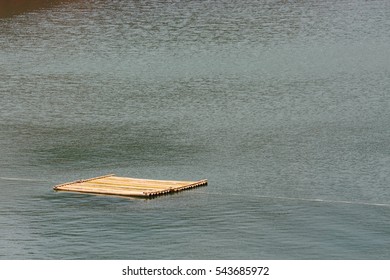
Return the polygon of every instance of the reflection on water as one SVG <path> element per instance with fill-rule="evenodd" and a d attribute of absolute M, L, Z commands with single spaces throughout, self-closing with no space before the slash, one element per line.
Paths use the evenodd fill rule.
<path fill-rule="evenodd" d="M 20 14 L 37 10 L 45 8 L 49 8 L 54 5 L 61 3 L 65 3 L 73 0 L 0 0 L 0 18 L 5 18 Z"/>
<path fill-rule="evenodd" d="M 61 1 L 12 2 L 14 7 L 0 22 L 0 237 L 0 258 L 130 259 L 249 258 L 290 259 L 313 258 L 388 259 L 390 255 L 389 191 L 390 147 L 389 48 L 388 1 L 332 1 L 162 1 L 114 1 L 93 0 L 68 3 Z M 147 201 L 109 197 L 53 192 L 51 188 L 55 184 L 109 173 L 132 177 L 183 180 L 209 179 L 207 187 Z M 25 7 L 18 11 L 17 2 Z"/>

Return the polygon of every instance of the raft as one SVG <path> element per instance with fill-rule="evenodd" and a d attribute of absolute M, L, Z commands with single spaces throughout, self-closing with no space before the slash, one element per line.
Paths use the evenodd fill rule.
<path fill-rule="evenodd" d="M 116 176 L 112 173 L 107 175 L 74 181 L 54 186 L 53 189 L 56 191 L 63 191 L 83 193 L 93 194 L 121 196 L 138 197 L 149 198 L 161 195 L 178 192 L 184 190 L 201 186 L 207 185 L 207 180 L 191 181 L 156 180 L 121 177 Z"/>

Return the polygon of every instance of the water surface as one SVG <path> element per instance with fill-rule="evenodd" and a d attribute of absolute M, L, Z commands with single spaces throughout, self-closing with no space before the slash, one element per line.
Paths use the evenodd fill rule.
<path fill-rule="evenodd" d="M 389 2 L 385 0 L 369 1 L 352 0 L 336 1 L 104 1 L 92 0 L 59 3 L 0 18 L 0 259 L 390 259 L 390 194 L 389 190 L 390 150 L 390 47 Z M 209 179 L 209 186 L 150 200 L 120 198 L 53 192 L 52 186 L 63 182 L 109 174 L 131 177 L 182 180 Z"/>

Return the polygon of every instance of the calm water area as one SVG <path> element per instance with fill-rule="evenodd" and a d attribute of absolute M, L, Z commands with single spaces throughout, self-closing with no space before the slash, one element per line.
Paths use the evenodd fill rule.
<path fill-rule="evenodd" d="M 390 0 L 338 0 L 310 1 L 245 0 L 183 1 L 174 0 L 116 1 L 90 0 L 60 2 L 11 13 L 3 11 L 0 21 L 0 259 L 390 259 Z M 53 192 L 52 185 L 111 173 L 121 176 L 156 179 L 191 180 L 208 179 L 208 186 L 149 200 Z"/>

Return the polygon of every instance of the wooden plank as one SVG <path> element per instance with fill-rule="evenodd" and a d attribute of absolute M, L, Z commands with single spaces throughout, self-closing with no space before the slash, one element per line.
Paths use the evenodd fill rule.
<path fill-rule="evenodd" d="M 158 188 L 163 188 L 171 186 L 173 187 L 176 186 L 181 186 L 184 184 L 159 184 L 155 182 L 150 182 L 130 181 L 110 181 L 106 180 L 104 181 L 99 180 L 95 181 L 89 181 L 89 183 L 92 183 L 105 185 L 109 185 L 116 186 L 114 185 L 121 186 L 140 186 L 138 187 L 146 186 L 150 187 L 151 186 Z"/>
<path fill-rule="evenodd" d="M 112 176 L 110 177 L 106 177 L 97 181 L 102 182 L 111 183 L 109 182 L 116 183 L 114 182 L 118 183 L 145 184 L 151 184 L 153 183 L 157 185 L 179 185 L 190 184 L 194 182 L 192 181 L 175 181 L 161 180 L 141 179 L 134 178 L 120 177 L 116 177 Z"/>
<path fill-rule="evenodd" d="M 78 185 L 70 185 L 64 186 L 60 189 L 58 190 L 67 191 L 86 192 L 86 193 L 109 194 L 117 195 L 132 196 L 149 196 L 150 194 L 159 193 L 165 193 L 169 191 L 170 190 L 165 189 L 161 190 L 145 189 L 141 189 L 137 190 L 138 189 L 120 188 L 105 187 L 93 186 L 94 185 L 86 186 L 80 185 L 76 184 Z"/>
<path fill-rule="evenodd" d="M 96 194 L 115 195 L 126 196 L 130 196 L 147 197 L 148 195 L 143 192 L 131 191 L 130 190 L 122 191 L 115 190 L 109 189 L 89 189 L 76 187 L 72 187 L 68 189 L 65 188 L 60 190 L 65 191 L 73 192 L 86 193 Z"/>
<path fill-rule="evenodd" d="M 84 183 L 79 183 L 76 185 L 80 187 L 91 188 L 104 188 L 129 190 L 142 190 L 146 191 L 151 190 L 168 189 L 165 187 L 166 188 L 161 187 L 145 186 L 132 186 L 126 185 L 128 186 L 122 185 L 110 185 L 93 182 L 82 182 Z"/>

